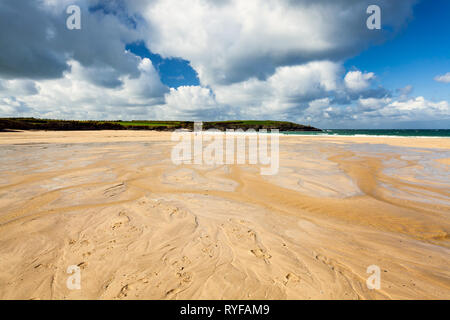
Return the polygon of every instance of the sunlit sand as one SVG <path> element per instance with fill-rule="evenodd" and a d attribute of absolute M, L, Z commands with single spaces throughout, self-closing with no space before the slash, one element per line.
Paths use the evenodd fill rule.
<path fill-rule="evenodd" d="M 97 131 L 93 132 L 0 132 L 0 299 L 413 299 L 450 299 L 450 177 L 449 172 L 450 138 L 386 138 L 378 137 L 284 136 L 280 138 L 280 169 L 276 176 L 260 176 L 258 166 L 243 165 L 201 166 L 189 165 L 175 166 L 169 158 L 172 146 L 171 134 L 145 131 Z M 372 265 L 380 266 L 382 288 L 373 291 L 366 286 L 367 268 Z M 81 290 L 70 290 L 66 285 L 70 264 L 81 268 Z"/>

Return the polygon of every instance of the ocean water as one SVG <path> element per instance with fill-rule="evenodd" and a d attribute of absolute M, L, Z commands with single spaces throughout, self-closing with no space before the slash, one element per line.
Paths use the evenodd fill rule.
<path fill-rule="evenodd" d="M 420 129 L 325 129 L 321 132 L 302 131 L 282 132 L 283 134 L 294 135 L 323 135 L 350 136 L 388 136 L 411 137 L 450 137 L 450 129 L 426 129 L 428 130 Z"/>

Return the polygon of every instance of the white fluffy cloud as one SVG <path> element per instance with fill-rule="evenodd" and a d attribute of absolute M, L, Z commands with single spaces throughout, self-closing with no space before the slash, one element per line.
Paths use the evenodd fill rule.
<path fill-rule="evenodd" d="M 134 117 L 148 114 L 148 109 L 155 105 L 164 103 L 164 94 L 169 91 L 161 82 L 157 73 L 149 59 L 142 59 L 138 67 L 141 75 L 137 78 L 123 75 L 120 79 L 122 84 L 120 87 L 108 88 L 92 82 L 85 76 L 90 74 L 90 70 L 74 60 L 68 61 L 71 71 L 64 72 L 64 77 L 60 79 L 39 80 L 35 81 L 27 80 L 4 80 L 0 82 L 3 89 L 0 89 L 0 116 L 23 116 L 27 115 L 54 118 L 99 119 L 113 119 Z M 4 88 L 14 88 L 13 91 Z M 22 94 L 18 94 L 18 90 L 22 91 Z"/>
<path fill-rule="evenodd" d="M 450 83 L 450 72 L 447 73 L 443 75 L 436 76 L 434 79 L 435 81 L 445 83 Z"/>
<path fill-rule="evenodd" d="M 392 100 L 391 98 L 386 97 L 384 98 L 361 98 L 358 100 L 359 108 L 360 110 L 365 111 L 371 111 L 378 110 L 384 107 L 389 104 Z"/>
<path fill-rule="evenodd" d="M 443 117 L 441 116 L 448 117 L 450 114 L 450 109 L 448 101 L 435 102 L 429 101 L 424 98 L 424 97 L 420 96 L 406 101 L 395 101 L 387 105 L 382 111 L 385 111 L 385 114 L 395 114 L 406 117 L 412 113 L 418 116 L 423 116 L 424 114 L 438 118 Z"/>
<path fill-rule="evenodd" d="M 409 123 L 419 123 L 434 122 L 448 119 L 450 112 L 450 104 L 446 101 L 434 102 L 421 97 L 412 98 L 404 101 L 401 96 L 393 98 L 388 97 L 380 98 L 360 98 L 355 104 L 347 106 L 334 106 L 329 98 L 318 99 L 310 102 L 308 107 L 299 118 L 304 122 L 315 121 L 320 117 L 322 127 L 333 128 L 341 127 L 360 128 L 387 128 L 400 125 L 406 123 L 407 128 Z"/>
<path fill-rule="evenodd" d="M 203 118 L 211 117 L 220 112 L 221 106 L 216 101 L 211 90 L 210 89 L 197 86 L 181 86 L 176 89 L 171 88 L 169 93 L 165 97 L 165 105 L 159 107 L 160 116 L 169 119 L 192 120 L 200 120 Z"/>
<path fill-rule="evenodd" d="M 291 111 L 295 108 L 299 108 L 307 102 L 327 95 L 337 89 L 339 85 L 339 75 L 341 68 L 339 64 L 334 63 L 327 61 L 321 61 L 317 62 L 311 62 L 303 65 L 280 67 L 276 69 L 275 73 L 266 80 L 259 80 L 255 77 L 248 80 L 230 85 L 219 85 L 214 87 L 218 103 L 234 106 L 240 106 L 243 113 L 248 115 L 255 114 L 259 116 L 269 117 L 275 115 L 279 117 Z"/>
<path fill-rule="evenodd" d="M 273 74 L 279 66 L 297 65 L 316 60 L 339 60 L 351 56 L 372 43 L 381 41 L 388 33 L 387 28 L 382 32 L 372 32 L 364 26 L 367 18 L 366 9 L 374 1 L 362 0 L 245 0 L 162 0 L 151 2 L 142 9 L 143 15 L 151 24 L 151 30 L 146 39 L 151 50 L 168 57 L 182 57 L 190 62 L 198 73 L 203 85 L 226 84 L 244 81 L 254 77 L 264 79 Z M 381 0 L 377 3 L 383 7 L 383 24 L 397 30 L 406 20 L 410 16 L 413 0 L 395 1 Z"/>
<path fill-rule="evenodd" d="M 351 71 L 347 73 L 344 79 L 345 80 L 345 84 L 347 88 L 353 91 L 357 91 L 358 92 L 368 88 L 370 85 L 370 80 L 374 79 L 374 73 L 362 73 L 362 72 L 358 70 L 359 71 Z"/>
<path fill-rule="evenodd" d="M 358 115 L 359 119 L 368 123 L 371 121 L 385 122 L 389 122 L 393 123 L 397 122 L 428 121 L 444 120 L 449 118 L 450 112 L 450 104 L 446 101 L 434 102 L 428 100 L 421 96 L 404 100 L 401 95 L 395 99 L 391 98 L 383 98 L 379 99 L 373 98 L 363 99 L 359 99 L 358 103 L 353 113 Z"/>

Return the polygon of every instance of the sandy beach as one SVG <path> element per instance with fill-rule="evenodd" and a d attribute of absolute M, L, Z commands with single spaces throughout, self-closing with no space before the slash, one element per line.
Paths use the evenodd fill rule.
<path fill-rule="evenodd" d="M 222 165 L 218 166 L 174 165 L 169 157 L 172 147 L 171 134 L 147 131 L 29 132 L 0 132 L 0 299 L 450 299 L 450 138 L 390 138 L 384 137 L 280 136 L 280 170 L 275 176 L 261 176 L 255 165 Z M 67 287 L 68 269 L 72 264 L 81 268 L 81 289 L 71 290 Z M 369 289 L 366 284 L 368 266 L 377 265 L 381 271 L 380 289 Z"/>

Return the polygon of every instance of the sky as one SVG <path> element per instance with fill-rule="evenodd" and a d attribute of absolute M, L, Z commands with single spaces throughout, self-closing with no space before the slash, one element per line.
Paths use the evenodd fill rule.
<path fill-rule="evenodd" d="M 443 0 L 160 0 L 1 0 L 0 8 L 0 117 L 33 117 L 58 119 L 127 120 L 147 119 L 204 121 L 243 119 L 292 121 L 322 128 L 425 129 L 450 128 L 450 1 Z M 381 29 L 368 29 L 366 22 L 371 15 L 366 12 L 369 5 L 377 5 L 381 10 Z M 74 17 L 66 9 L 73 4 L 80 8 L 80 28 L 69 29 L 66 22 Z"/>

